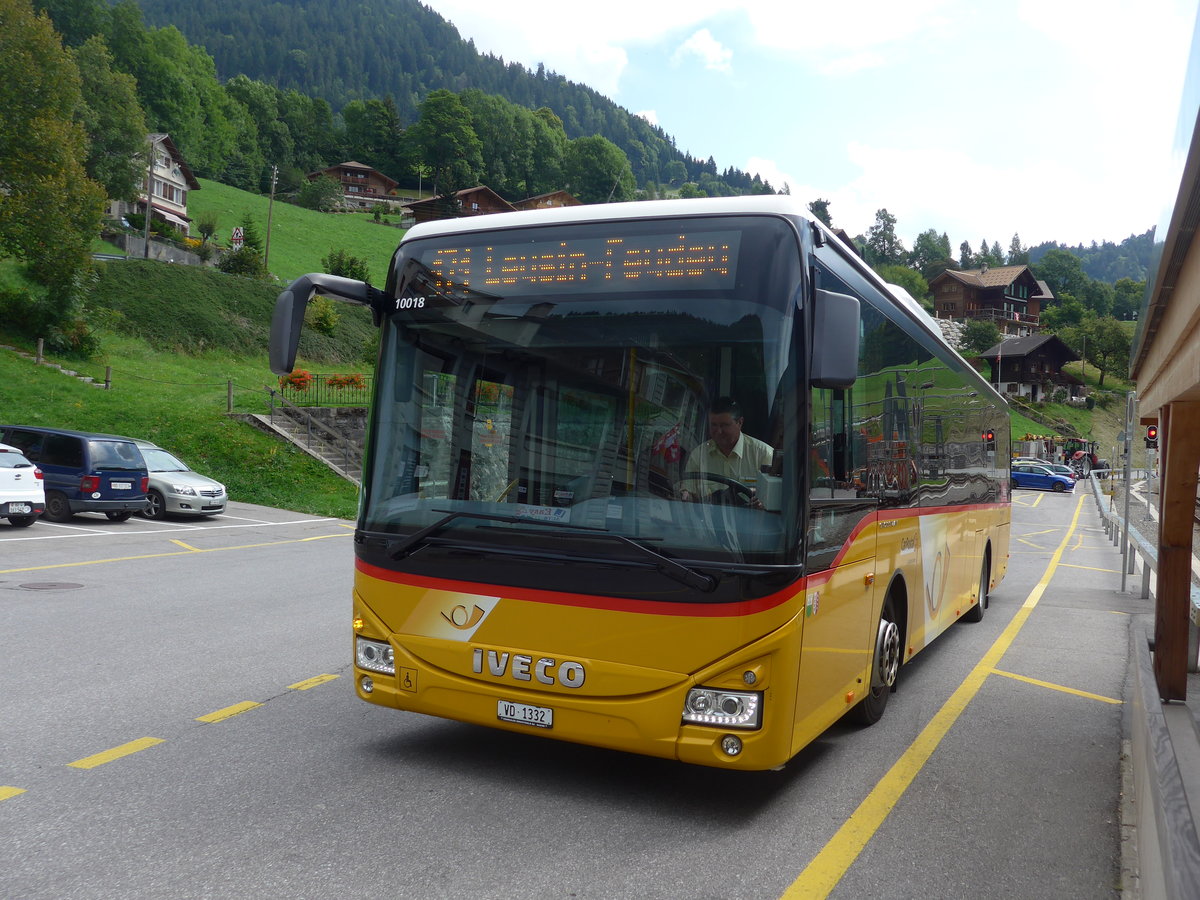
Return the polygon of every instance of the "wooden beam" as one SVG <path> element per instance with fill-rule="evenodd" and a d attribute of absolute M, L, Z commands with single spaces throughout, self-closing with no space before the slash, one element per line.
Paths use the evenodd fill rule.
<path fill-rule="evenodd" d="M 1161 700 L 1186 700 L 1193 524 L 1196 498 L 1197 472 L 1200 467 L 1200 401 L 1168 403 L 1160 409 L 1160 524 L 1159 528 L 1155 617 L 1154 672 Z"/>

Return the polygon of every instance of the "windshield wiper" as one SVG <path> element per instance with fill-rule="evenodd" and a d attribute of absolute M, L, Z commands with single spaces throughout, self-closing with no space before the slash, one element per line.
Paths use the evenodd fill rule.
<path fill-rule="evenodd" d="M 615 541 L 633 549 L 651 561 L 657 571 L 690 587 L 706 592 L 712 592 L 717 586 L 716 579 L 661 554 L 642 543 L 621 535 L 611 533 L 601 528 L 568 524 L 560 522 L 546 522 L 526 517 L 458 511 L 454 511 L 429 525 L 391 543 L 385 548 L 385 552 L 395 561 L 411 554 L 431 536 L 455 519 L 467 518 L 521 525 L 539 525 L 585 532 L 588 536 Z"/>

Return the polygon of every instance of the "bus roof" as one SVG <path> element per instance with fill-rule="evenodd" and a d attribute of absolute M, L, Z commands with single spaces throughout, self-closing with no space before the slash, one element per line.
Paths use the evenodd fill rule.
<path fill-rule="evenodd" d="M 660 200 L 574 206 L 461 217 L 417 224 L 406 233 L 402 241 L 433 236 L 486 230 L 593 221 L 687 216 L 765 214 L 812 218 L 806 205 L 791 196 L 783 195 L 755 195 L 732 197 Z"/>

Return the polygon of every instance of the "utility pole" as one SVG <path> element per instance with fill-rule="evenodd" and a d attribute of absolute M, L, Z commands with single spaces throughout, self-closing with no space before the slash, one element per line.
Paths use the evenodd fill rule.
<path fill-rule="evenodd" d="M 274 195 L 276 186 L 278 169 L 277 165 L 272 165 L 270 197 L 268 211 L 268 219 L 266 231 L 266 236 L 264 252 L 264 270 L 268 266 L 269 258 L 271 231 Z"/>

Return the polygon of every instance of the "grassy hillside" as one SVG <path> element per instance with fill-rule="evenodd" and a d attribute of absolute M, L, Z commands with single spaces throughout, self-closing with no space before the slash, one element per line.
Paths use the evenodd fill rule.
<path fill-rule="evenodd" d="M 97 265 L 98 276 L 91 301 L 92 313 L 114 331 L 142 339 L 153 348 L 191 354 L 214 350 L 267 358 L 270 321 L 279 287 L 209 269 L 142 260 L 103 262 Z M 367 309 L 338 303 L 336 310 L 339 320 L 331 336 L 305 329 L 299 354 L 310 362 L 304 368 L 327 369 L 329 365 L 354 366 L 361 372 L 367 364 L 366 347 L 373 345 L 376 332 Z"/>
<path fill-rule="evenodd" d="M 107 391 L 0 349 L 0 409 L 5 423 L 33 424 L 107 432 L 149 439 L 177 453 L 194 468 L 225 483 L 234 500 L 318 514 L 353 518 L 357 489 L 302 452 L 225 415 L 227 380 L 234 380 L 235 409 L 262 412 L 267 406 L 261 385 L 269 382 L 264 359 L 249 361 L 214 353 L 195 358 L 156 351 L 139 341 L 115 335 L 105 335 L 106 360 L 76 368 L 103 381 L 105 361 L 112 365 L 113 388 Z"/>
<path fill-rule="evenodd" d="M 268 269 L 285 283 L 309 272 L 322 271 L 321 260 L 333 250 L 344 250 L 368 263 L 372 283 L 379 287 L 384 285 L 391 258 L 404 232 L 397 228 L 374 223 L 372 216 L 366 213 L 329 214 L 306 209 L 276 200 L 272 207 Z M 222 245 L 228 245 L 232 228 L 241 224 L 247 214 L 252 218 L 259 233 L 266 240 L 269 197 L 250 193 L 206 179 L 199 179 L 202 189 L 188 192 L 188 213 L 194 219 L 206 212 L 216 213 L 218 225 L 214 240 Z"/>
<path fill-rule="evenodd" d="M 278 382 L 269 369 L 265 347 L 276 288 L 209 270 L 145 261 L 127 261 L 102 264 L 89 318 L 99 323 L 100 354 L 88 361 L 50 359 L 101 383 L 111 366 L 112 388 L 109 392 L 0 348 L 0 421 L 108 432 L 149 439 L 175 452 L 196 469 L 224 482 L 235 500 L 324 515 L 352 518 L 356 504 L 356 488 L 304 454 L 226 414 L 231 383 L 233 412 L 265 412 L 268 408 L 267 388 Z M 340 320 L 331 337 L 306 332 L 298 365 L 316 372 L 371 372 L 371 366 L 362 361 L 363 344 L 374 333 L 367 311 L 339 305 Z M 9 263 L 0 266 L 0 284 L 20 285 L 19 272 Z M 31 351 L 33 343 L 5 333 L 0 321 L 0 343 Z"/>

